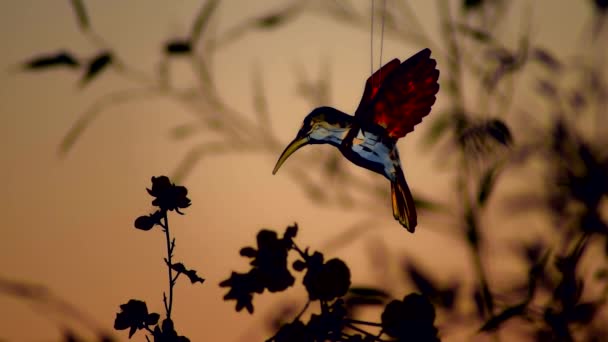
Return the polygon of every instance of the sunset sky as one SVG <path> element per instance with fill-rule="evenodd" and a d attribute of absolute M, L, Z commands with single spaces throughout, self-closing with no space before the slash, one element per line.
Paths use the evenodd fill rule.
<path fill-rule="evenodd" d="M 83 58 L 94 56 L 99 49 L 79 31 L 70 1 L 6 0 L 0 2 L 0 145 L 0 178 L 4 184 L 0 204 L 3 219 L 0 278 L 42 285 L 84 311 L 110 332 L 119 305 L 133 298 L 145 300 L 151 310 L 162 313 L 162 292 L 166 290 L 166 271 L 163 263 L 164 241 L 159 229 L 144 233 L 133 228 L 134 219 L 151 211 L 150 198 L 146 192 L 151 176 L 170 175 L 189 148 L 207 137 L 177 142 L 170 137 L 171 128 L 193 121 L 195 114 L 169 98 L 156 98 L 108 107 L 65 157 L 57 153 L 61 140 L 80 115 L 99 97 L 117 89 L 135 86 L 110 70 L 82 89 L 79 85 L 80 73 L 66 69 L 35 72 L 20 72 L 19 64 L 37 55 L 66 49 Z M 183 217 L 171 216 L 172 231 L 176 239 L 176 259 L 195 269 L 208 281 L 196 287 L 180 281 L 176 290 L 174 317 L 178 331 L 196 341 L 254 341 L 267 336 L 259 327 L 281 300 L 305 300 L 301 287 L 280 295 L 264 294 L 255 299 L 256 314 L 234 312 L 234 303 L 221 301 L 226 291 L 217 287 L 233 270 L 244 271 L 248 261 L 238 256 L 239 248 L 253 244 L 259 228 L 280 230 L 297 221 L 301 229 L 297 240 L 314 250 L 358 220 L 358 213 L 325 208 L 312 202 L 285 173 L 270 174 L 280 150 L 273 154 L 234 154 L 203 159 L 181 185 L 187 186 L 192 204 Z M 296 94 L 297 67 L 302 67 L 312 78 L 319 74 L 325 61 L 331 69 L 331 106 L 353 113 L 370 70 L 370 25 L 354 28 L 318 14 L 306 13 L 273 31 L 252 31 L 224 48 L 215 56 L 214 71 L 220 94 L 231 106 L 245 113 L 252 113 L 252 68 L 261 68 L 274 130 L 285 144 L 292 139 L 312 105 Z M 85 1 L 93 29 L 129 64 L 153 75 L 164 42 L 187 35 L 202 0 L 94 0 Z M 369 249 L 382 243 L 395 255 L 405 254 L 437 269 L 445 269 L 445 280 L 468 274 L 467 254 L 460 244 L 430 227 L 447 221 L 422 215 L 416 235 L 407 234 L 392 218 L 389 198 L 383 211 L 378 209 L 378 227 L 343 248 L 327 252 L 352 266 L 354 282 L 373 283 Z M 577 38 L 592 13 L 587 1 L 533 0 L 531 40 L 566 57 L 577 47 Z M 435 150 L 422 148 L 419 140 L 432 120 L 432 113 L 413 134 L 400 142 L 401 157 L 412 192 L 446 202 L 452 199 L 441 191 L 449 186 L 450 173 L 443 169 Z M 47 341 L 60 336 L 62 326 L 71 320 L 53 319 L 29 303 L 0 293 L 0 341 Z M 220 34 L 246 20 L 285 6 L 289 1 L 275 0 L 256 1 L 222 0 L 214 26 Z M 411 0 L 410 4 L 431 36 L 439 38 L 434 1 Z M 424 47 L 387 38 L 384 42 L 383 61 L 406 58 Z M 516 1 L 507 31 L 511 47 L 517 47 L 525 1 Z M 178 87 L 192 83 L 194 75 L 188 68 L 177 63 L 171 78 Z M 433 112 L 442 111 L 442 96 L 440 91 Z M 370 1 L 356 0 L 357 7 L 365 12 Z M 127 332 L 117 332 L 113 335 L 126 340 Z M 321 152 L 328 146 L 313 146 Z M 443 59 L 437 58 L 440 71 Z M 143 342 L 143 334 L 134 338 Z"/>

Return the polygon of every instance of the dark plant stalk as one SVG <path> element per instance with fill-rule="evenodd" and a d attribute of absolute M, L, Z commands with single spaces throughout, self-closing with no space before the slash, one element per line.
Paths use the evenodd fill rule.
<path fill-rule="evenodd" d="M 348 328 L 349 328 L 365 335 L 366 336 L 371 336 L 370 333 L 369 333 L 363 329 L 359 328 L 356 326 L 350 323 L 347 323 Z M 380 339 L 379 338 L 374 336 L 374 340 L 372 341 L 384 341 Z"/>
<path fill-rule="evenodd" d="M 489 284 L 487 279 L 487 275 L 483 266 L 481 255 L 479 249 L 475 248 L 473 251 L 473 260 L 475 265 L 475 269 L 481 289 L 481 294 L 484 302 L 485 308 L 490 316 L 491 317 L 493 316 L 494 306 L 494 302 L 493 297 L 490 291 Z"/>
<path fill-rule="evenodd" d="M 482 239 L 480 230 L 477 224 L 478 214 L 474 208 L 474 204 L 467 192 L 468 186 L 467 178 L 465 172 L 459 172 L 457 188 L 463 200 L 464 206 L 463 210 L 466 227 L 465 234 L 470 248 L 473 265 L 477 280 L 481 290 L 481 297 L 485 312 L 491 319 L 494 315 L 494 300 L 490 288 L 487 274 L 483 265 L 481 253 L 480 242 Z M 467 170 L 466 152 L 462 150 L 462 158 L 463 170 Z M 496 330 L 493 335 L 494 341 L 501 341 Z"/>
<path fill-rule="evenodd" d="M 377 323 L 364 321 L 353 319 L 348 319 L 347 321 L 350 323 L 355 324 L 359 324 L 371 326 L 381 327 L 382 325 L 381 323 Z"/>
<path fill-rule="evenodd" d="M 168 303 L 166 296 L 164 299 L 167 319 L 171 319 L 171 315 L 173 300 L 173 291 L 175 280 L 173 276 L 172 265 L 172 254 L 174 246 L 174 243 L 171 242 L 169 227 L 168 222 L 168 216 L 165 210 L 163 214 L 164 218 L 164 230 L 166 239 L 167 253 L 167 265 L 168 269 L 169 289 L 169 294 Z"/>
<path fill-rule="evenodd" d="M 479 245 L 479 241 L 481 240 L 480 231 L 476 224 L 477 218 L 477 213 L 473 208 L 474 204 L 468 194 L 468 184 L 466 171 L 458 172 L 457 184 L 457 188 L 464 205 L 463 210 L 466 226 L 466 233 L 471 249 L 474 267 L 477 278 L 481 288 L 481 294 L 484 306 L 490 316 L 493 316 L 494 302 L 489 287 L 487 275 L 483 266 Z M 456 108 L 460 108 L 461 112 L 464 107 L 464 100 L 462 90 L 462 79 L 461 54 L 459 42 L 455 34 L 454 25 L 450 9 L 450 5 L 448 1 L 439 1 L 439 12 L 442 17 L 442 29 L 448 49 L 448 55 L 452 57 L 448 59 L 449 77 L 447 82 L 451 85 L 448 92 L 451 96 Z M 468 170 L 466 152 L 461 145 L 462 170 Z M 495 337 L 498 340 L 497 334 Z"/>
<path fill-rule="evenodd" d="M 455 34 L 454 25 L 448 1 L 444 0 L 438 3 L 440 17 L 442 17 L 440 21 L 441 25 L 441 29 L 446 40 L 447 50 L 447 54 L 450 58 L 447 59 L 447 66 L 449 70 L 448 78 L 447 82 L 449 91 L 446 92 L 452 95 L 452 98 L 455 108 L 460 109 L 464 109 L 464 100 L 461 86 L 462 82 L 461 53 L 459 43 Z"/>

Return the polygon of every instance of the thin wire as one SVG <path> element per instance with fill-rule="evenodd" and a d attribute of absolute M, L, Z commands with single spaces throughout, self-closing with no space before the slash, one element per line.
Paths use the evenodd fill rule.
<path fill-rule="evenodd" d="M 381 40 L 380 45 L 379 66 L 378 70 L 379 70 L 378 81 L 379 85 L 382 80 L 381 70 L 382 66 L 383 45 L 384 39 L 385 20 L 386 12 L 386 0 L 382 0 L 382 14 L 381 21 L 382 19 L 381 28 Z M 371 76 L 371 82 L 373 87 L 374 82 L 373 77 L 374 71 L 373 54 L 374 48 L 373 44 L 374 32 L 374 0 L 372 0 L 371 11 L 371 19 L 370 42 L 370 58 L 371 72 L 370 70 Z"/>
<path fill-rule="evenodd" d="M 374 66 L 373 59 L 373 41 L 374 33 L 373 35 L 374 27 L 374 0 L 371 0 L 371 20 L 370 41 L 370 75 L 373 77 Z M 373 79 L 372 80 L 372 85 L 373 83 Z"/>
<path fill-rule="evenodd" d="M 386 0 L 383 0 L 382 5 L 382 22 L 380 50 L 380 53 L 379 70 L 382 66 L 382 57 L 383 51 L 384 31 L 385 24 L 386 4 Z"/>

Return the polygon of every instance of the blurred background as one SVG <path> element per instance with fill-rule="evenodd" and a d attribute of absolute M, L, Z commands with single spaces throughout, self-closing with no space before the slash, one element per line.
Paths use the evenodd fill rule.
<path fill-rule="evenodd" d="M 118 306 L 131 298 L 145 300 L 150 308 L 160 313 L 166 280 L 163 267 L 164 243 L 161 231 L 144 232 L 133 229 L 133 220 L 151 211 L 147 188 L 152 176 L 166 175 L 188 188 L 192 206 L 171 222 L 177 246 L 175 259 L 195 269 L 208 281 L 202 286 L 177 285 L 174 314 L 178 331 L 194 340 L 253 341 L 269 336 L 268 323 L 283 304 L 306 301 L 302 289 L 255 297 L 255 315 L 234 312 L 234 303 L 221 301 L 226 291 L 217 286 L 234 270 L 244 270 L 247 265 L 238 255 L 239 248 L 252 244 L 259 228 L 283 229 L 296 221 L 300 225 L 299 244 L 343 259 L 350 266 L 355 284 L 388 288 L 399 298 L 416 289 L 403 273 L 404 264 L 414 263 L 442 283 L 457 283 L 466 299 L 477 283 L 480 259 L 493 289 L 511 288 L 510 280 L 526 282 L 528 270 L 517 254 L 527 242 L 542 241 L 559 246 L 574 235 L 555 233 L 556 216 L 538 203 L 548 188 L 545 158 L 527 158 L 550 140 L 556 118 L 576 118 L 562 121 L 598 146 L 602 146 L 605 94 L 606 20 L 606 2 L 553 0 L 522 1 L 386 1 L 382 63 L 396 57 L 403 60 L 425 47 L 430 47 L 441 71 L 441 89 L 431 114 L 398 144 L 407 180 L 416 198 L 421 200 L 418 231 L 411 236 L 392 218 L 387 180 L 344 161 L 331 146 L 311 146 L 293 155 L 277 175 L 270 174 L 281 151 L 295 135 L 305 115 L 318 105 L 329 105 L 351 114 L 358 105 L 373 54 L 375 71 L 380 60 L 382 1 L 375 1 L 374 44 L 370 46 L 371 1 L 213 1 L 183 0 L 84 1 L 88 20 L 78 16 L 71 1 L 4 0 L 0 4 L 1 77 L 0 82 L 0 177 L 3 181 L 0 274 L 5 291 L 11 281 L 40 285 L 84 312 L 97 325 L 111 331 Z M 0 294 L 1 340 L 37 341 L 58 340 L 66 328 L 91 333 L 82 321 L 50 312 L 40 305 L 6 291 Z M 464 323 L 456 330 L 443 321 L 438 324 L 445 341 L 484 339 L 475 333 L 479 325 Z M 66 51 L 83 66 L 36 67 L 30 61 Z M 593 76 L 595 93 L 581 91 L 585 107 L 564 91 L 579 88 L 576 71 L 585 69 Z M 471 208 L 464 205 L 477 196 L 477 184 L 486 184 L 488 171 L 499 166 L 501 178 L 491 182 L 492 196 Z M 465 217 L 475 217 L 487 243 L 481 251 L 472 252 Z M 87 64 L 108 52 L 112 61 L 96 74 L 87 73 Z M 465 140 L 477 134 L 477 128 L 493 142 L 469 145 Z M 465 313 L 473 310 L 474 304 L 463 299 L 457 306 Z M 179 43 L 187 41 L 191 51 L 179 51 Z M 597 270 L 594 263 L 582 275 Z M 126 339 L 124 331 L 113 334 Z"/>

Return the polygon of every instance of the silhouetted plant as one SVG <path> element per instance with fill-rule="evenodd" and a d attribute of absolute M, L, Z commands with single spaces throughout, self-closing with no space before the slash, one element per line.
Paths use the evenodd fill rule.
<path fill-rule="evenodd" d="M 203 283 L 204 279 L 197 275 L 195 270 L 186 268 L 183 263 L 177 263 L 173 262 L 175 238 L 171 238 L 168 217 L 168 211 L 174 211 L 182 216 L 184 214 L 179 210 L 187 208 L 192 204 L 187 196 L 187 189 L 183 186 L 177 186 L 170 182 L 167 176 L 152 177 L 152 188 L 146 190 L 154 198 L 152 205 L 160 208 L 152 214 L 138 217 L 133 225 L 138 229 L 148 231 L 158 225 L 165 235 L 167 252 L 167 256 L 164 260 L 168 270 L 169 290 L 163 293 L 163 302 L 165 310 L 165 317 L 159 325 L 160 313 L 149 313 L 146 303 L 140 300 L 132 299 L 120 306 L 121 311 L 116 316 L 114 327 L 117 331 L 129 329 L 129 339 L 139 330 L 146 330 L 155 342 L 184 342 L 190 340 L 184 336 L 180 336 L 175 329 L 171 316 L 173 305 L 174 287 L 180 275 L 186 276 L 192 284 Z M 146 340 L 150 340 L 147 335 Z"/>
<path fill-rule="evenodd" d="M 380 323 L 357 320 L 348 315 L 346 296 L 350 289 L 359 300 L 358 304 L 380 304 L 386 299 L 378 297 L 383 295 L 375 291 L 367 291 L 363 289 L 351 288 L 350 270 L 342 260 L 335 258 L 326 261 L 323 254 L 319 252 L 310 252 L 308 248 L 303 250 L 294 242 L 298 229 L 297 224 L 288 227 L 280 239 L 275 231 L 261 230 L 257 236 L 257 249 L 253 247 L 244 247 L 240 252 L 241 256 L 253 259 L 250 263 L 252 267 L 248 273 L 233 272 L 229 278 L 221 282 L 220 286 L 230 288 L 224 299 L 236 301 L 236 310 L 240 311 L 244 308 L 250 313 L 254 312 L 253 299 L 254 294 L 260 294 L 267 290 L 271 292 L 283 291 L 294 284 L 295 280 L 288 265 L 288 257 L 290 252 L 298 257 L 292 264 L 291 270 L 304 273 L 302 281 L 308 295 L 308 301 L 298 315 L 289 323 L 281 325 L 276 334 L 266 341 L 283 342 L 301 341 L 306 342 L 361 342 L 384 341 L 381 337 L 385 334 L 391 337 L 391 341 L 439 341 L 438 331 L 434 325 L 435 315 L 435 308 L 425 296 L 415 293 L 405 296 L 403 300 L 394 300 L 387 304 L 382 313 Z M 319 302 L 320 314 L 313 313 L 306 324 L 301 318 L 313 302 Z M 380 327 L 380 332 L 374 333 L 364 330 L 361 326 Z M 351 296 L 350 305 L 354 302 Z"/>

